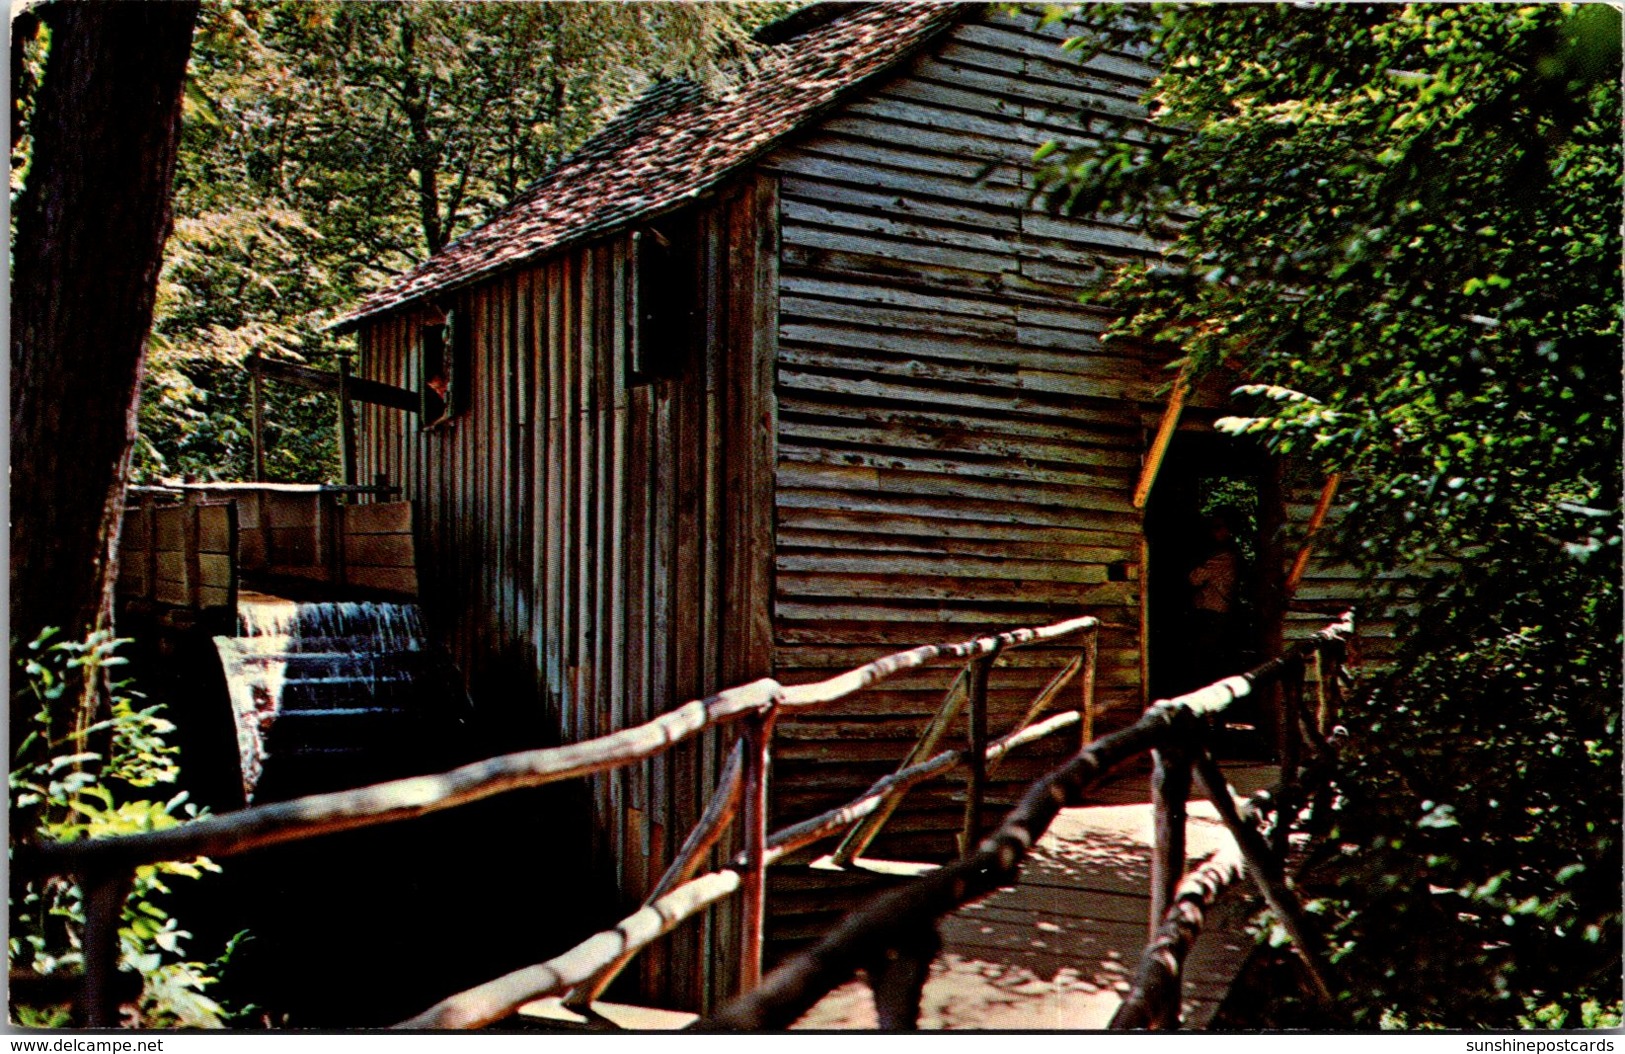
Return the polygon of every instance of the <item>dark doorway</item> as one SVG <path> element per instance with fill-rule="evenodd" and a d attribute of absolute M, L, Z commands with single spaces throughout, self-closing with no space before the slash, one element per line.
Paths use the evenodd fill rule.
<path fill-rule="evenodd" d="M 1270 592 L 1279 588 L 1278 575 L 1268 573 L 1280 563 L 1275 541 L 1280 520 L 1279 489 L 1271 459 L 1255 442 L 1206 430 L 1178 432 L 1169 447 L 1147 504 L 1145 523 L 1147 546 L 1146 586 L 1149 690 L 1153 699 L 1169 698 L 1250 668 L 1271 652 L 1270 641 L 1278 631 L 1279 613 Z M 1226 738 L 1230 748 L 1239 753 L 1267 753 L 1273 740 L 1273 710 L 1258 699 L 1240 700 L 1230 723 L 1237 734 Z"/>

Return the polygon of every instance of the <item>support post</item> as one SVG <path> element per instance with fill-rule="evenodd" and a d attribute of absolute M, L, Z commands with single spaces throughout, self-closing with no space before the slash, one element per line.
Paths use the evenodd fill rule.
<path fill-rule="evenodd" d="M 120 946 L 118 932 L 125 900 L 133 879 L 132 874 L 121 872 L 117 874 L 87 874 L 79 877 L 86 916 L 83 940 L 84 978 L 79 1012 L 84 1028 L 116 1028 L 119 1023 L 119 1003 L 116 984 Z"/>
<path fill-rule="evenodd" d="M 1342 640 L 1331 640 L 1322 643 L 1317 651 L 1317 659 L 1321 681 L 1321 711 L 1319 715 L 1319 730 L 1322 738 L 1330 738 L 1341 717 L 1342 699 L 1342 684 L 1340 679 L 1345 661 L 1346 645 Z"/>
<path fill-rule="evenodd" d="M 887 949 L 864 967 L 873 994 L 878 1020 L 878 1028 L 882 1031 L 911 1031 L 917 1029 L 923 987 L 929 976 L 930 966 L 942 947 L 937 929 L 933 926 L 909 934 L 906 939 Z"/>
<path fill-rule="evenodd" d="M 356 457 L 355 426 L 350 391 L 350 368 L 347 354 L 340 354 L 338 358 L 339 383 L 338 388 L 338 419 L 340 448 L 343 470 L 343 483 L 347 486 L 354 486 L 356 479 Z"/>
<path fill-rule="evenodd" d="M 1172 1031 L 1180 1028 L 1183 981 L 1187 957 L 1198 939 L 1207 916 L 1223 893 L 1241 878 L 1245 864 L 1233 839 L 1181 882 L 1176 897 L 1153 940 L 1142 953 L 1133 988 L 1107 1026 L 1112 1030 L 1145 1029 Z"/>
<path fill-rule="evenodd" d="M 1288 802 L 1296 803 L 1302 747 L 1302 733 L 1299 726 L 1303 706 L 1304 666 L 1301 661 L 1294 661 L 1284 670 L 1280 684 L 1279 741 L 1280 783 L 1282 790 L 1278 803 L 1279 814 L 1272 831 L 1272 847 L 1278 858 L 1284 861 L 1288 848 L 1288 837 L 1293 817 L 1286 812 Z"/>
<path fill-rule="evenodd" d="M 755 990 L 761 982 L 764 935 L 767 819 L 767 785 L 770 742 L 775 711 L 771 708 L 764 712 L 748 716 L 742 722 L 741 735 L 745 744 L 742 814 L 745 864 L 741 890 L 742 902 L 740 936 L 740 978 L 738 994 L 743 995 Z"/>
<path fill-rule="evenodd" d="M 965 813 L 959 840 L 959 852 L 962 857 L 971 852 L 979 839 L 986 775 L 987 723 L 987 689 L 990 670 L 999 652 L 996 644 L 988 653 L 975 659 L 969 667 L 967 722 L 968 745 Z"/>
<path fill-rule="evenodd" d="M 1186 814 L 1191 778 L 1190 760 L 1182 749 L 1175 747 L 1154 749 L 1151 787 L 1154 827 L 1154 844 L 1151 862 L 1148 939 L 1155 940 L 1184 872 L 1186 849 Z"/>
<path fill-rule="evenodd" d="M 1082 705 L 1080 734 L 1081 738 L 1080 750 L 1094 740 L 1094 706 L 1097 670 L 1099 629 L 1098 625 L 1088 631 L 1083 650 L 1084 663 L 1082 687 Z"/>
<path fill-rule="evenodd" d="M 142 512 L 145 519 L 148 545 L 145 555 L 146 563 L 146 599 L 157 601 L 157 579 L 159 568 L 159 548 L 157 538 L 157 503 L 156 496 L 150 493 L 143 496 L 142 503 Z"/>
<path fill-rule="evenodd" d="M 745 737 L 741 737 L 729 755 L 718 780 L 716 789 L 703 814 L 658 881 L 644 898 L 643 907 L 648 907 L 689 879 L 724 832 L 736 813 L 741 793 L 745 752 L 748 745 Z M 636 952 L 628 950 L 592 980 L 576 987 L 561 1001 L 564 1007 L 588 1014 L 593 1001 L 597 1000 L 631 960 Z"/>
<path fill-rule="evenodd" d="M 256 482 L 265 482 L 263 423 L 263 379 L 256 360 L 251 360 L 251 417 L 253 464 L 253 477 Z"/>
<path fill-rule="evenodd" d="M 182 506 L 184 550 L 182 554 L 186 583 L 188 608 L 195 612 L 202 607 L 201 561 L 199 552 L 200 542 L 199 506 L 194 500 L 190 500 Z"/>

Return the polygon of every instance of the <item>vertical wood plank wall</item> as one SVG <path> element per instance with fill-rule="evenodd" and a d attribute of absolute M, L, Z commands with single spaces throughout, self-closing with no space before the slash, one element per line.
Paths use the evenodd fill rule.
<path fill-rule="evenodd" d="M 494 751 L 583 740 L 651 719 L 671 706 L 768 673 L 772 418 L 773 304 L 777 254 L 773 184 L 751 182 L 699 210 L 702 329 L 681 376 L 629 387 L 625 367 L 637 295 L 631 233 L 624 232 L 445 298 L 467 317 L 472 343 L 467 411 L 447 424 L 422 430 L 415 415 L 371 405 L 360 410 L 358 464 L 363 479 L 382 472 L 419 508 L 422 589 L 427 616 L 464 671 Z M 591 792 L 592 869 L 613 881 L 622 908 L 641 899 L 702 809 L 725 752 L 713 736 L 647 764 L 594 779 Z M 735 973 L 731 918 L 726 910 L 642 958 L 646 999 L 693 1008 L 727 994 Z M 406 312 L 371 323 L 361 332 L 361 376 L 418 390 L 423 312 Z M 547 819 L 534 832 L 511 832 L 545 845 Z"/>
<path fill-rule="evenodd" d="M 1143 415 L 1160 409 L 1161 370 L 1131 349 L 1099 343 L 1107 317 L 1076 302 L 1097 261 L 1150 252 L 1154 245 L 1124 227 L 1052 217 L 1030 206 L 1034 150 L 1049 139 L 1076 140 L 1080 110 L 1134 116 L 1151 71 L 1128 57 L 1106 55 L 1084 72 L 1057 48 L 1061 38 L 997 16 L 960 26 L 888 84 L 843 108 L 765 164 L 781 178 L 782 240 L 774 663 L 786 683 L 814 679 L 899 647 L 1090 613 L 1105 620 L 1096 700 L 1107 726 L 1141 706 L 1138 567 L 1142 518 L 1129 502 L 1144 448 Z M 854 794 L 897 763 L 955 675 L 944 668 L 893 680 L 834 711 L 778 725 L 774 805 L 783 817 L 806 814 Z M 872 855 L 941 860 L 963 811 L 950 781 L 916 790 Z M 991 676 L 990 733 L 1002 735 L 1062 660 L 1055 652 L 1013 652 Z M 1055 740 L 1002 767 L 989 803 L 997 803 L 1069 747 Z M 1069 690 L 1056 709 L 1079 705 Z"/>

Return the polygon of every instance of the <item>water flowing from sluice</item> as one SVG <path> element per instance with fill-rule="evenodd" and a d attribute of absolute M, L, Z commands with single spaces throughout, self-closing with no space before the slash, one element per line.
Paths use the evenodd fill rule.
<path fill-rule="evenodd" d="M 299 602 L 247 592 L 238 602 L 238 636 L 214 638 L 224 669 L 236 730 L 246 800 L 253 804 L 434 770 L 453 762 L 468 726 L 469 706 L 458 675 L 445 653 L 428 641 L 420 608 L 412 603 L 328 601 Z"/>

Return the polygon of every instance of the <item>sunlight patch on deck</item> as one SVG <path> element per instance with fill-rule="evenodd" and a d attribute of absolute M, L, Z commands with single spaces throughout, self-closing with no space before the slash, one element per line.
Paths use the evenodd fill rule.
<path fill-rule="evenodd" d="M 1106 804 L 1064 808 L 1027 859 L 1019 885 L 1000 890 L 944 919 L 940 929 L 945 949 L 933 965 L 922 996 L 921 1029 L 1093 1030 L 1105 1028 L 1127 992 L 1147 935 L 1152 817 L 1141 780 L 1105 787 Z M 1252 946 L 1245 924 L 1251 911 L 1247 890 L 1237 890 L 1220 902 L 1186 964 L 1184 1016 L 1186 1028 L 1201 1028 L 1210 1020 Z M 795 1025 L 799 1029 L 875 1029 L 877 1021 L 871 993 L 861 977 L 834 990 Z M 1186 845 L 1191 867 L 1219 846 L 1225 831 L 1214 807 L 1203 799 L 1190 802 Z M 1264 766 L 1226 766 L 1231 783 L 1243 793 L 1273 782 L 1275 769 Z"/>

